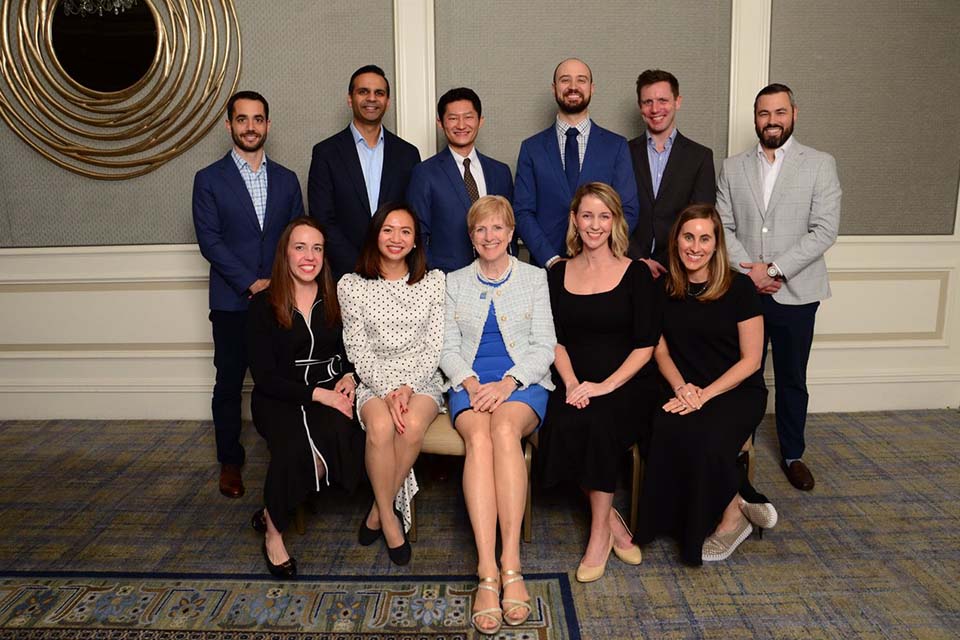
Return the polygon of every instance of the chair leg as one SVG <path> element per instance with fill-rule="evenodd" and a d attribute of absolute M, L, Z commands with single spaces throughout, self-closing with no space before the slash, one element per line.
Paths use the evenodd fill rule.
<path fill-rule="evenodd" d="M 299 504 L 296 509 L 294 519 L 294 523 L 296 532 L 300 535 L 305 535 L 305 510 L 303 504 Z"/>
<path fill-rule="evenodd" d="M 527 479 L 527 490 L 522 532 L 524 542 L 530 543 L 532 539 L 532 466 L 533 446 L 527 441 L 524 451 L 524 458 L 526 467 Z"/>
<path fill-rule="evenodd" d="M 416 504 L 416 500 L 415 498 L 410 501 L 411 529 L 407 533 L 407 539 L 412 542 L 417 542 L 417 525 Z"/>
<path fill-rule="evenodd" d="M 632 460 L 632 483 L 630 499 L 630 527 L 631 531 L 637 531 L 638 511 L 638 505 L 644 468 L 638 445 L 634 444 L 631 448 Z"/>

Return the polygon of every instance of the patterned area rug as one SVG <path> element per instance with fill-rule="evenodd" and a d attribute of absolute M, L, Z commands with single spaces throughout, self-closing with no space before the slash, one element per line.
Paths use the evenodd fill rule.
<path fill-rule="evenodd" d="M 470 622 L 475 584 L 472 578 L 463 576 L 426 576 L 387 578 L 331 576 L 301 577 L 297 582 L 279 582 L 243 575 L 162 574 L 10 572 L 0 575 L 0 638 L 35 639 L 66 638 L 225 640 L 283 639 L 348 640 L 457 640 L 476 636 Z M 525 624 L 515 627 L 504 626 L 496 638 L 524 640 L 578 640 L 581 636 L 566 574 L 529 574 L 525 580 L 534 603 L 532 616 Z"/>

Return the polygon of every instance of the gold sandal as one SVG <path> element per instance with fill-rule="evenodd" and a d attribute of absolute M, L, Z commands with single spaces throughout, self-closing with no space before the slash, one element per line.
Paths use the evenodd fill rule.
<path fill-rule="evenodd" d="M 520 600 L 508 598 L 504 598 L 500 601 L 504 606 L 502 613 L 503 620 L 507 625 L 516 626 L 523 624 L 528 620 L 532 612 L 532 608 L 529 597 L 527 600 Z M 519 571 L 511 570 L 502 570 L 501 574 L 506 578 L 502 585 L 504 593 L 507 586 L 525 580 Z M 521 618 L 514 618 L 509 615 L 519 609 L 526 609 L 526 614 Z"/>
<path fill-rule="evenodd" d="M 502 610 L 498 607 L 493 607 L 472 612 L 471 619 L 473 625 L 479 633 L 486 635 L 492 635 L 497 633 L 501 629 L 503 614 Z M 493 592 L 499 599 L 500 589 L 490 584 L 499 585 L 499 580 L 495 577 L 479 577 L 478 591 L 482 589 Z M 495 625 L 491 627 L 487 628 L 480 626 L 479 620 L 483 618 L 493 621 Z"/>

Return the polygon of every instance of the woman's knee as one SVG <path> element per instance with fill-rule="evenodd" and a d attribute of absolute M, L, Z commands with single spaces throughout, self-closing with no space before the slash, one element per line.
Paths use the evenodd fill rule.
<path fill-rule="evenodd" d="M 391 445 L 395 436 L 395 429 L 392 420 L 378 417 L 370 420 L 365 424 L 366 430 L 366 443 L 368 447 L 378 448 Z"/>

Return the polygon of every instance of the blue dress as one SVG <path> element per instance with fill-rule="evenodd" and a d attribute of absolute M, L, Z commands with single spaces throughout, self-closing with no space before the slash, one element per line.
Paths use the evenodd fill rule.
<path fill-rule="evenodd" d="M 491 300 L 477 353 L 472 366 L 481 384 L 499 381 L 514 364 L 505 346 L 497 321 L 494 306 Z M 538 384 L 532 384 L 525 388 L 514 390 L 506 402 L 522 402 L 530 406 L 539 418 L 538 430 L 545 416 L 549 394 L 547 390 Z M 450 389 L 448 397 L 448 405 L 451 421 L 455 424 L 456 418 L 461 412 L 470 409 L 469 395 L 465 389 L 457 391 Z M 494 283 L 478 277 L 484 285 L 497 287 L 507 281 Z"/>

